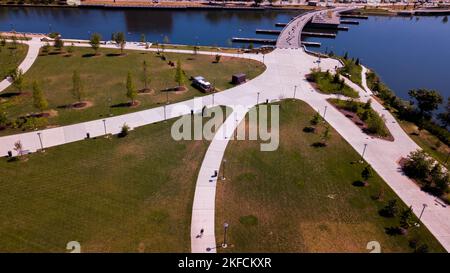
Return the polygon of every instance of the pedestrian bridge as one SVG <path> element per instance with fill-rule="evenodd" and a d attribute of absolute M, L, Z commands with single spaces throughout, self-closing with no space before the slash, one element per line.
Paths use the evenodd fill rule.
<path fill-rule="evenodd" d="M 276 45 L 277 48 L 289 48 L 296 49 L 302 47 L 301 39 L 301 35 L 304 28 L 306 24 L 310 22 L 328 24 L 333 24 L 337 25 L 340 23 L 339 16 L 340 13 L 349 11 L 355 9 L 355 7 L 340 7 L 342 8 L 337 8 L 318 11 L 307 12 L 299 15 L 291 20 L 284 28 L 281 32 L 277 40 Z"/>

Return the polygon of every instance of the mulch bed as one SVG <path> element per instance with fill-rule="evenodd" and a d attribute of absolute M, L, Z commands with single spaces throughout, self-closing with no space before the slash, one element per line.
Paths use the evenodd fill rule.
<path fill-rule="evenodd" d="M 360 119 L 360 117 L 355 113 L 339 107 L 333 103 L 329 101 L 334 108 L 335 108 L 343 114 L 349 119 L 365 133 L 371 137 L 377 138 L 389 141 L 394 141 L 394 137 L 390 134 L 389 135 L 385 137 L 370 133 L 367 129 L 368 127 L 366 123 Z"/>

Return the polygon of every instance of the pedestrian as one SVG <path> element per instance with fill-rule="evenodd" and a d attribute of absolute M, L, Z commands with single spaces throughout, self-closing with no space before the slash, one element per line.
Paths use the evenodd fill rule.
<path fill-rule="evenodd" d="M 203 227 L 200 231 L 200 239 L 203 235 L 204 231 Z"/>

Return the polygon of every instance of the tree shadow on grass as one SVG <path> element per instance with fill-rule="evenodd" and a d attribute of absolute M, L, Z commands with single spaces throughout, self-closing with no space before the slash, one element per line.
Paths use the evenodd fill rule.
<path fill-rule="evenodd" d="M 317 148 L 322 148 L 327 146 L 327 144 L 323 142 L 313 142 L 315 143 L 311 144 L 312 147 Z"/>
<path fill-rule="evenodd" d="M 120 103 L 113 105 L 109 106 L 112 108 L 117 108 L 130 107 L 131 105 L 131 103 L 129 102 L 125 102 L 127 103 Z"/>
<path fill-rule="evenodd" d="M 96 54 L 94 53 L 85 53 L 87 54 L 83 54 L 82 57 L 84 58 L 88 58 L 96 56 Z"/>
<path fill-rule="evenodd" d="M 386 234 L 387 234 L 391 236 L 403 235 L 402 234 L 402 232 L 400 227 L 390 226 L 392 227 L 386 227 L 385 230 Z"/>
<path fill-rule="evenodd" d="M 127 54 L 117 53 L 109 53 L 105 55 L 108 57 L 115 57 L 124 56 Z"/>
<path fill-rule="evenodd" d="M 358 180 L 356 182 L 355 180 L 352 184 L 353 186 L 358 187 L 365 187 L 366 185 L 367 184 L 362 181 Z"/>
<path fill-rule="evenodd" d="M 17 92 L 10 92 L 8 93 L 2 93 L 0 94 L 0 98 L 6 98 L 4 99 L 11 98 L 21 95 L 21 93 Z"/>

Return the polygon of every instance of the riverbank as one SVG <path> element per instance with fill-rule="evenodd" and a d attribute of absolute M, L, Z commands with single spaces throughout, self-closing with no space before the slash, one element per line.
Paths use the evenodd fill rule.
<path fill-rule="evenodd" d="M 74 8 L 108 8 L 115 9 L 119 8 L 124 9 L 196 9 L 224 10 L 319 10 L 324 9 L 324 7 L 301 5 L 265 5 L 255 6 L 252 4 L 237 4 L 231 3 L 221 4 L 201 2 L 179 1 L 173 1 L 155 3 L 142 1 L 126 1 L 121 2 L 105 1 L 92 1 L 88 0 L 77 6 L 73 5 L 68 5 L 64 3 L 52 4 L 14 3 L 9 2 L 7 3 L 0 3 L 0 7 L 46 7 L 53 8 L 57 7 Z"/>

